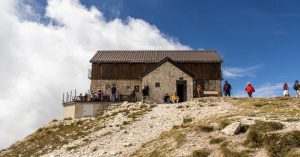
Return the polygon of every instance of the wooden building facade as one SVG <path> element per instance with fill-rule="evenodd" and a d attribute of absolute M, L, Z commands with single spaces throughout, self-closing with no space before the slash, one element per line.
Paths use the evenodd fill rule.
<path fill-rule="evenodd" d="M 198 96 L 196 90 L 197 85 L 200 83 L 204 90 L 204 96 L 209 95 L 221 96 L 221 85 L 222 75 L 221 66 L 222 60 L 216 51 L 184 50 L 168 50 L 166 51 L 158 50 L 156 51 L 98 51 L 90 61 L 92 63 L 91 76 L 90 75 L 91 82 L 90 91 L 96 91 L 101 90 L 106 94 L 110 94 L 110 89 L 113 84 L 117 86 L 117 92 L 121 95 L 129 95 L 132 90 L 135 90 L 139 101 L 141 98 L 141 90 L 144 85 L 148 85 L 150 88 L 150 100 L 161 102 L 164 94 L 167 93 L 171 94 L 176 93 L 179 95 L 181 101 L 188 100 Z M 168 78 L 167 80 L 163 78 Z"/>

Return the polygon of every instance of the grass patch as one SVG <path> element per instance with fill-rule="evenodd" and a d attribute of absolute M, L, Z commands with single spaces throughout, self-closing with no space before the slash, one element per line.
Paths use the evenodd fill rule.
<path fill-rule="evenodd" d="M 123 121 L 122 124 L 123 125 L 127 125 L 131 124 L 131 123 L 127 121 Z"/>
<path fill-rule="evenodd" d="M 156 149 L 150 153 L 149 156 L 150 157 L 165 157 L 163 154 Z"/>
<path fill-rule="evenodd" d="M 188 123 L 193 121 L 193 118 L 188 116 L 187 116 L 183 118 L 183 123 L 185 123 L 183 124 Z"/>
<path fill-rule="evenodd" d="M 67 147 L 66 150 L 69 151 L 75 150 L 79 147 L 77 146 L 70 146 L 72 147 Z"/>
<path fill-rule="evenodd" d="M 225 157 L 249 157 L 250 155 L 249 156 L 250 151 L 248 150 L 244 150 L 239 152 L 233 151 L 228 148 L 228 144 L 227 142 L 223 142 L 220 147 L 221 151 L 224 156 Z"/>
<path fill-rule="evenodd" d="M 208 133 L 214 131 L 214 127 L 213 126 L 203 125 L 197 125 L 196 127 L 195 125 L 195 130 L 198 131 L 207 132 Z"/>
<path fill-rule="evenodd" d="M 170 130 L 172 131 L 166 131 L 161 133 L 160 135 L 160 139 L 163 139 L 161 140 L 166 139 L 173 138 L 176 143 L 177 147 L 181 146 L 186 140 L 186 134 L 182 133 L 182 131 L 174 130 Z"/>
<path fill-rule="evenodd" d="M 208 157 L 210 155 L 211 151 L 207 149 L 203 149 L 199 150 L 194 150 L 192 153 L 192 157 Z"/>
<path fill-rule="evenodd" d="M 146 113 L 153 110 L 149 109 L 145 108 L 147 109 L 140 110 L 133 112 L 129 113 L 127 116 L 128 118 L 132 118 L 134 120 L 142 116 Z"/>
<path fill-rule="evenodd" d="M 101 129 L 101 123 L 104 119 L 103 117 L 93 121 L 89 120 L 81 120 L 74 122 L 71 121 L 70 124 L 65 125 L 62 123 L 54 127 L 48 128 L 43 128 L 39 129 L 34 133 L 27 137 L 27 141 L 14 144 L 7 153 L 3 154 L 5 156 L 41 156 L 49 153 L 66 145 L 75 140 L 82 139 L 84 144 L 90 142 L 83 139 L 92 132 L 94 132 Z M 76 148 L 70 147 L 65 148 L 69 151 Z M 83 145 L 79 145 L 76 147 L 80 147 Z"/>
<path fill-rule="evenodd" d="M 262 132 L 267 132 L 279 130 L 283 129 L 284 125 L 282 123 L 276 122 L 269 122 L 261 121 L 257 121 L 254 125 L 250 126 L 251 131 L 252 130 L 256 130 Z"/>
<path fill-rule="evenodd" d="M 212 144 L 217 144 L 221 143 L 227 139 L 224 138 L 214 138 L 210 139 L 209 143 Z"/>
<path fill-rule="evenodd" d="M 255 124 L 251 126 L 250 125 L 250 130 L 248 134 L 247 133 L 247 138 L 245 142 L 245 146 L 246 145 L 249 147 L 259 147 L 263 145 L 263 140 L 264 134 L 271 131 L 275 131 L 278 130 L 283 129 L 284 125 L 278 122 L 269 122 L 259 121 Z"/>
<path fill-rule="evenodd" d="M 220 121 L 219 124 L 221 129 L 223 129 L 230 124 L 231 124 L 231 120 L 227 119 L 224 119 Z"/>
<path fill-rule="evenodd" d="M 274 157 L 280 157 L 285 156 L 294 148 L 300 147 L 300 131 L 293 131 L 283 134 L 277 134 L 279 133 L 273 134 L 269 134 L 265 136 L 264 135 L 263 142 L 264 146 L 268 152 L 269 156 Z M 297 154 L 292 152 L 291 151 L 290 156 Z"/>

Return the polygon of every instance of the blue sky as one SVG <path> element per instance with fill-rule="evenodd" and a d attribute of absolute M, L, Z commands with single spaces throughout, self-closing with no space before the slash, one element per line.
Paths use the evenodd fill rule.
<path fill-rule="evenodd" d="M 88 7 L 95 6 L 102 11 L 108 20 L 118 17 L 125 20 L 129 17 L 139 18 L 144 20 L 155 26 L 164 34 L 178 39 L 181 43 L 189 46 L 193 49 L 200 49 L 217 50 L 224 59 L 223 68 L 236 68 L 233 72 L 241 71 L 239 72 L 246 76 L 225 77 L 223 78 L 229 81 L 233 84 L 234 93 L 239 94 L 246 82 L 251 81 L 256 87 L 269 86 L 275 86 L 283 82 L 287 82 L 292 83 L 295 79 L 299 79 L 300 73 L 298 66 L 300 54 L 300 1 L 294 0 L 230 0 L 226 1 L 222 0 L 191 0 L 187 1 L 181 0 L 111 0 L 102 0 L 98 1 L 92 0 L 85 0 L 81 3 Z M 281 90 L 277 90 L 276 95 L 281 95 Z M 246 71 L 250 68 L 253 70 Z"/>
<path fill-rule="evenodd" d="M 89 0 L 81 0 L 80 3 L 88 8 L 94 6 L 102 12 L 107 21 L 113 20 L 119 18 L 125 21 L 130 17 L 141 19 L 158 28 L 162 34 L 175 39 L 181 43 L 195 49 L 217 50 L 224 60 L 223 67 L 238 75 L 228 77 L 224 76 L 224 79 L 229 81 L 233 86 L 235 95 L 241 95 L 244 86 L 246 82 L 250 81 L 257 87 L 273 86 L 286 82 L 290 83 L 290 87 L 295 79 L 299 79 L 299 69 L 297 72 L 297 61 L 299 57 L 300 47 L 299 48 L 300 38 L 300 1 L 294 0 L 232 0 L 190 0 L 188 1 L 180 0 Z M 47 5 L 47 0 L 39 1 L 39 4 L 31 0 L 26 1 L 35 5 L 40 14 L 46 13 L 43 7 Z M 276 87 L 276 91 L 262 96 L 268 96 L 281 95 L 281 90 Z"/>

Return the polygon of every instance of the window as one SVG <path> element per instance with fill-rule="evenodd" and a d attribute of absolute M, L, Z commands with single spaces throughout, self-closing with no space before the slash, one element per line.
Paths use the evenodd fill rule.
<path fill-rule="evenodd" d="M 155 87 L 159 88 L 160 87 L 160 83 L 158 82 L 156 82 L 155 85 Z"/>
<path fill-rule="evenodd" d="M 134 88 L 135 92 L 139 92 L 139 86 L 134 86 Z"/>

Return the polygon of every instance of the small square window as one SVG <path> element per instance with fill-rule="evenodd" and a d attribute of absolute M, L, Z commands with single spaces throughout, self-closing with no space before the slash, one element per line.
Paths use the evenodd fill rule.
<path fill-rule="evenodd" d="M 158 82 L 156 82 L 155 85 L 155 87 L 160 87 L 160 83 Z"/>

